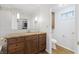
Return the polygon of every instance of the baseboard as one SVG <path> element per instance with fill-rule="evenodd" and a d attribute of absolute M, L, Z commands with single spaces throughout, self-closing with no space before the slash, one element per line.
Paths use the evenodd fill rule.
<path fill-rule="evenodd" d="M 52 51 L 48 51 L 46 48 L 45 50 L 48 54 L 52 54 Z"/>
<path fill-rule="evenodd" d="M 75 53 L 76 52 L 71 49 L 62 45 L 58 43 L 55 43 L 58 45 L 66 49 L 71 51 L 71 52 Z M 44 50 L 49 54 L 52 54 L 52 51 L 50 51 L 47 49 Z"/>
<path fill-rule="evenodd" d="M 56 44 L 62 47 L 71 51 L 74 53 L 76 52 L 71 49 L 62 45 L 58 43 Z"/>

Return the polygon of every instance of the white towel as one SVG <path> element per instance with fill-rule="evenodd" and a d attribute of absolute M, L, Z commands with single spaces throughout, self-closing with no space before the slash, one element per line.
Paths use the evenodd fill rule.
<path fill-rule="evenodd" d="M 6 46 L 7 42 L 5 41 L 6 39 L 2 37 L 0 37 L 0 51 L 1 49 L 1 48 Z"/>
<path fill-rule="evenodd" d="M 6 39 L 2 37 L 0 37 L 0 54 L 4 52 L 2 50 L 4 46 L 5 48 L 7 46 L 6 43 L 5 39 L 6 41 Z"/>

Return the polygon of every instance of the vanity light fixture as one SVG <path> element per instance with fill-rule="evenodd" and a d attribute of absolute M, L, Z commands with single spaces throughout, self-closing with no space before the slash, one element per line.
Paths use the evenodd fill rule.
<path fill-rule="evenodd" d="M 38 20 L 36 16 L 35 19 L 36 23 Z"/>
<path fill-rule="evenodd" d="M 38 22 L 38 18 L 36 16 L 34 21 L 35 21 L 36 24 Z"/>
<path fill-rule="evenodd" d="M 17 13 L 17 19 L 20 19 L 20 13 Z"/>

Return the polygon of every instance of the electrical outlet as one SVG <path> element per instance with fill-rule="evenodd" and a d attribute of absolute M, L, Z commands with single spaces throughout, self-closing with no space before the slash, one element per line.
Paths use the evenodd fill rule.
<path fill-rule="evenodd" d="M 62 37 L 65 37 L 65 35 L 62 35 Z"/>
<path fill-rule="evenodd" d="M 73 31 L 72 34 L 75 34 Z"/>

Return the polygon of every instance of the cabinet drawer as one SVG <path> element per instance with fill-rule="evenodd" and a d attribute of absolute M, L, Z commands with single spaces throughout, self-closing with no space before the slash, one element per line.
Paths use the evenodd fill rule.
<path fill-rule="evenodd" d="M 12 49 L 7 52 L 10 54 L 12 54 L 16 52 L 16 49 Z"/>
<path fill-rule="evenodd" d="M 19 42 L 21 43 L 9 44 L 8 45 L 8 49 L 13 49 L 21 47 L 24 47 L 24 42 Z"/>
<path fill-rule="evenodd" d="M 11 39 L 7 39 L 8 44 L 11 44 L 16 43 L 16 38 L 9 38 Z"/>
<path fill-rule="evenodd" d="M 11 38 L 7 39 L 8 44 L 12 44 L 20 42 L 24 42 L 24 38 L 22 37 L 17 37 L 15 38 Z"/>
<path fill-rule="evenodd" d="M 24 51 L 24 48 L 23 47 L 20 47 L 16 48 L 16 51 Z"/>
<path fill-rule="evenodd" d="M 11 44 L 13 45 L 8 45 L 8 53 L 12 53 L 16 52 L 16 44 Z"/>
<path fill-rule="evenodd" d="M 39 34 L 38 37 L 42 38 L 46 38 L 46 34 Z"/>
<path fill-rule="evenodd" d="M 20 37 L 16 39 L 16 42 L 24 42 L 24 38 L 22 37 Z"/>
<path fill-rule="evenodd" d="M 30 37 L 33 39 L 37 38 L 37 35 L 31 35 Z"/>
<path fill-rule="evenodd" d="M 24 49 L 23 48 L 19 48 L 17 49 L 18 48 L 12 49 L 11 49 L 7 52 L 12 54 L 16 54 L 19 53 L 17 54 L 22 53 L 23 54 L 24 53 Z"/>
<path fill-rule="evenodd" d="M 26 35 L 25 40 L 33 39 L 37 39 L 37 36 L 35 35 L 29 35 L 31 36 L 27 36 Z"/>
<path fill-rule="evenodd" d="M 20 47 L 24 47 L 24 42 L 20 42 L 22 43 L 16 43 L 16 47 L 19 48 Z"/>
<path fill-rule="evenodd" d="M 8 50 L 15 49 L 16 48 L 16 44 L 10 44 L 12 45 L 8 45 Z"/>

